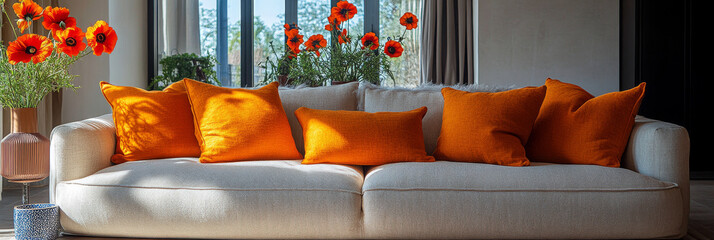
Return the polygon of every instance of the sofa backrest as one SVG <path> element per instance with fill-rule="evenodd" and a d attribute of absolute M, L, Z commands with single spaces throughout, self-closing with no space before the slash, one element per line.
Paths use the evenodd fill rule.
<path fill-rule="evenodd" d="M 441 130 L 443 108 L 444 104 L 443 97 L 440 90 L 444 87 L 452 87 L 460 90 L 472 92 L 495 92 L 511 89 L 506 87 L 498 88 L 476 85 L 462 85 L 454 86 L 432 85 L 425 85 L 416 89 L 382 87 L 369 84 L 361 84 L 359 91 L 360 100 L 359 109 L 368 112 L 385 112 L 406 111 L 421 107 L 426 106 L 428 110 L 422 121 L 422 126 L 426 153 L 432 155 L 436 147 L 438 138 Z"/>
<path fill-rule="evenodd" d="M 291 127 L 292 134 L 299 152 L 304 155 L 304 141 L 302 133 L 302 128 L 294 113 L 300 107 L 325 110 L 348 110 L 352 111 L 359 110 L 369 112 L 390 112 L 407 111 L 426 106 L 428 110 L 422 121 L 425 147 L 427 154 L 431 155 L 435 149 L 441 129 L 443 106 L 442 88 L 447 86 L 439 85 L 424 85 L 415 89 L 407 88 L 384 87 L 366 83 L 358 84 L 357 82 L 338 85 L 313 88 L 309 87 L 292 89 L 280 89 L 280 97 Z M 507 90 L 513 87 L 504 87 L 498 88 L 476 85 L 460 85 L 456 86 L 448 86 L 457 89 L 472 92 L 494 92 Z"/>
<path fill-rule="evenodd" d="M 304 144 L 302 128 L 294 113 L 298 108 L 305 107 L 313 109 L 330 110 L 358 110 L 358 104 L 357 91 L 359 84 L 357 82 L 331 86 L 311 88 L 309 87 L 293 89 L 280 89 L 279 92 L 283 107 L 288 118 L 294 140 L 297 148 L 300 153 L 304 155 Z"/>

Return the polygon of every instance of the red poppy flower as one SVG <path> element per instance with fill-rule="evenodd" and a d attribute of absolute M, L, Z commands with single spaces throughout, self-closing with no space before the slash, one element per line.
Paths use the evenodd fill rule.
<path fill-rule="evenodd" d="M 42 12 L 43 10 L 41 6 L 31 0 L 25 0 L 18 3 L 13 4 L 13 9 L 17 16 L 18 17 L 17 24 L 21 32 L 22 32 L 30 26 L 33 20 L 36 20 L 42 17 Z"/>
<path fill-rule="evenodd" d="M 61 30 L 56 31 L 55 38 L 58 42 L 57 47 L 60 51 L 70 56 L 75 56 L 77 55 L 86 48 L 86 44 L 83 41 L 85 34 L 80 28 L 76 27 L 68 27 L 67 29 Z"/>
<path fill-rule="evenodd" d="M 325 25 L 325 30 L 330 31 L 337 30 L 335 31 L 340 31 L 339 25 L 341 24 L 341 21 L 337 20 L 334 16 L 330 15 L 327 19 L 329 24 Z"/>
<path fill-rule="evenodd" d="M 307 41 L 305 43 L 306 50 L 311 51 L 315 51 L 317 56 L 319 57 L 320 55 L 319 49 L 322 48 L 326 47 L 327 41 L 325 40 L 323 35 L 319 34 L 315 35 L 313 35 L 309 37 Z"/>
<path fill-rule="evenodd" d="M 304 42 L 303 35 L 300 35 L 298 29 L 291 29 L 286 33 L 287 37 L 287 41 L 286 44 L 292 49 L 298 49 L 300 45 Z"/>
<path fill-rule="evenodd" d="M 389 40 L 389 41 L 385 43 L 384 53 L 393 58 L 401 56 L 404 49 L 403 49 L 402 45 L 398 42 L 393 40 Z"/>
<path fill-rule="evenodd" d="M 345 29 L 344 28 L 338 37 L 338 40 L 339 44 L 342 44 L 351 42 L 351 38 L 347 35 L 347 30 Z"/>
<path fill-rule="evenodd" d="M 10 42 L 6 51 L 7 53 L 9 63 L 14 64 L 21 62 L 26 63 L 30 61 L 36 64 L 43 62 L 53 51 L 53 43 L 46 37 L 35 34 L 26 34 L 19 37 L 14 41 Z"/>
<path fill-rule="evenodd" d="M 343 22 L 339 20 L 333 15 L 329 15 L 327 19 L 329 24 L 338 26 Z"/>
<path fill-rule="evenodd" d="M 45 29 L 53 31 L 52 32 L 54 36 L 55 31 L 63 30 L 67 28 L 76 27 L 76 19 L 73 17 L 69 17 L 69 11 L 67 8 L 59 7 L 54 7 L 54 8 L 47 6 L 42 14 L 44 18 L 42 24 Z"/>
<path fill-rule="evenodd" d="M 116 44 L 118 38 L 113 28 L 109 27 L 107 23 L 103 21 L 99 20 L 92 26 L 87 29 L 86 36 L 88 45 L 93 49 L 95 55 L 99 56 L 104 52 L 111 54 Z"/>
<path fill-rule="evenodd" d="M 306 50 L 314 50 L 325 47 L 327 43 L 323 35 L 319 34 L 317 34 L 309 37 L 307 41 L 305 42 Z"/>
<path fill-rule="evenodd" d="M 400 19 L 400 24 L 406 27 L 407 30 L 409 30 L 417 28 L 418 19 L 417 18 L 415 15 L 409 12 L 406 12 Z"/>
<path fill-rule="evenodd" d="M 362 48 L 368 47 L 371 50 L 376 50 L 379 46 L 378 38 L 375 33 L 371 32 L 365 34 L 361 40 L 363 45 Z"/>
<path fill-rule="evenodd" d="M 354 17 L 354 16 L 357 12 L 357 8 L 352 4 L 344 0 L 337 3 L 336 6 L 331 9 L 331 15 L 336 19 L 342 22 L 346 21 Z"/>
<path fill-rule="evenodd" d="M 286 24 L 282 25 L 284 26 L 284 31 L 287 36 L 288 31 L 292 30 L 293 29 L 299 29 L 295 23 L 291 24 L 286 23 Z"/>

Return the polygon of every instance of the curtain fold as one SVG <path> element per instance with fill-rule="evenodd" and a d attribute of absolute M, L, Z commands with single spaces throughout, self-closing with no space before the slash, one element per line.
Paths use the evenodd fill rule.
<path fill-rule="evenodd" d="M 461 84 L 474 84 L 474 51 L 473 0 L 444 0 L 442 1 L 424 1 L 422 21 L 423 21 L 422 39 L 422 57 L 421 62 L 422 74 L 421 83 L 429 83 L 450 85 Z"/>
<path fill-rule="evenodd" d="M 158 47 L 160 58 L 170 55 L 184 53 L 191 53 L 200 54 L 200 33 L 199 29 L 200 25 L 199 12 L 199 0 L 158 0 L 158 34 L 157 38 L 158 42 Z"/>

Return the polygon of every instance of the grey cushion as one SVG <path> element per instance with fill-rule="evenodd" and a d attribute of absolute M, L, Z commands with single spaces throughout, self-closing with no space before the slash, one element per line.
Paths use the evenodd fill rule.
<path fill-rule="evenodd" d="M 200 164 L 195 157 L 129 162 L 110 167 L 84 178 L 58 183 L 56 201 L 62 211 L 61 223 L 66 232 L 86 235 L 159 238 L 336 238 L 361 236 L 361 190 L 363 179 L 361 168 L 327 164 L 301 165 L 299 161 L 256 161 L 210 164 Z"/>
<path fill-rule="evenodd" d="M 509 167 L 485 164 L 442 162 L 428 163 L 400 163 L 383 165 L 370 169 L 366 176 L 363 191 L 364 228 L 366 236 L 372 238 L 631 238 L 647 238 L 670 237 L 678 234 L 682 218 L 680 189 L 676 184 L 664 182 L 621 168 L 612 168 L 589 165 L 560 165 L 536 163 L 529 167 Z"/>
<path fill-rule="evenodd" d="M 328 110 L 357 110 L 358 100 L 357 95 L 357 91 L 359 84 L 356 82 L 332 86 L 316 87 L 306 87 L 294 89 L 281 89 L 279 93 L 283 107 L 286 113 L 297 148 L 300 153 L 304 155 L 304 143 L 301 126 L 294 113 L 299 107 L 305 107 L 313 109 Z"/>

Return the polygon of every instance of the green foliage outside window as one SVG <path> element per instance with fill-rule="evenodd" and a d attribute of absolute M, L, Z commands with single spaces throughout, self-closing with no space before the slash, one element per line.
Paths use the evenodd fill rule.
<path fill-rule="evenodd" d="M 158 76 L 154 77 L 150 85 L 150 90 L 159 90 L 173 83 L 181 80 L 185 78 L 189 78 L 198 81 L 215 85 L 221 85 L 217 79 L 214 68 L 216 63 L 217 63 L 215 58 L 211 56 L 201 56 L 191 53 L 184 53 L 182 54 L 177 54 L 165 57 L 159 61 L 162 68 L 162 74 Z"/>

